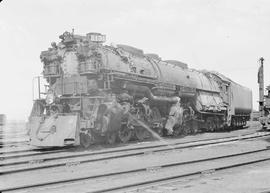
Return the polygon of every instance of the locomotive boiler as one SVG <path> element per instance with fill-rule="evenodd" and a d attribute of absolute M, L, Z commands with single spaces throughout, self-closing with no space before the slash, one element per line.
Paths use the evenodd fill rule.
<path fill-rule="evenodd" d="M 107 37 L 99 33 L 89 33 L 84 36 L 66 32 L 59 36 L 60 40 L 58 44 L 53 42 L 48 50 L 42 52 L 40 57 L 43 64 L 43 77 L 46 81 L 44 92 L 41 92 L 40 77 L 35 78 L 38 84 L 38 96 L 34 101 L 33 108 L 29 120 L 29 127 L 31 144 L 38 146 L 55 146 L 80 145 L 87 147 L 100 141 L 106 142 L 111 144 L 118 140 L 125 143 L 134 138 L 142 140 L 152 135 L 184 135 L 197 132 L 201 130 L 208 131 L 215 131 L 233 127 L 243 127 L 249 119 L 252 108 L 252 91 L 236 83 L 219 73 L 210 71 L 201 71 L 188 68 L 187 64 L 174 60 L 163 60 L 156 54 L 146 54 L 140 49 L 125 45 L 103 45 Z"/>

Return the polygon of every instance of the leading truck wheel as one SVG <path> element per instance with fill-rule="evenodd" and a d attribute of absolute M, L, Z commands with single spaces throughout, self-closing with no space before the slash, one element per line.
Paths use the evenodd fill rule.
<path fill-rule="evenodd" d="M 118 136 L 120 140 L 122 143 L 126 143 L 131 139 L 132 135 L 132 130 L 125 125 L 123 125 L 119 130 L 118 132 Z"/>
<path fill-rule="evenodd" d="M 92 136 L 91 136 L 87 133 L 88 134 L 84 133 L 80 133 L 80 144 L 82 147 L 87 148 L 91 145 L 93 144 L 93 140 Z"/>

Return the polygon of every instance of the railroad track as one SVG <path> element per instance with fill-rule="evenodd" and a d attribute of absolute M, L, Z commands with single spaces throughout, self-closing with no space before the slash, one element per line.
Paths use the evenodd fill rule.
<path fill-rule="evenodd" d="M 9 138 L 19 138 L 27 136 L 27 133 L 3 133 L 1 134 L 0 135 L 0 139 Z"/>
<path fill-rule="evenodd" d="M 194 175 L 198 175 L 241 166 L 257 163 L 270 160 L 270 149 L 266 147 L 262 147 L 244 151 L 234 150 L 229 153 L 224 154 L 220 152 L 213 156 L 204 155 L 198 159 L 182 160 L 181 155 L 175 154 L 170 155 L 176 158 L 161 161 L 153 160 L 154 161 L 148 160 L 148 163 L 142 164 L 137 163 L 133 168 L 127 167 L 116 167 L 100 172 L 96 172 L 94 171 L 75 176 L 70 176 L 70 178 L 61 177 L 61 179 L 42 180 L 35 182 L 18 185 L 7 186 L 1 189 L 3 191 L 26 190 L 36 192 L 42 188 L 52 188 L 51 193 L 56 187 L 56 189 L 60 187 L 62 192 L 66 188 L 72 188 L 75 182 L 80 182 L 83 184 L 87 184 L 88 187 L 86 192 L 101 192 L 122 191 L 128 189 L 134 189 L 134 187 L 149 185 L 149 184 L 162 182 L 168 180 L 177 179 Z M 104 181 L 109 182 L 104 189 Z M 202 151 L 197 148 L 197 152 Z"/>
<path fill-rule="evenodd" d="M 44 155 L 50 155 L 63 152 L 67 152 L 69 150 L 76 150 L 76 148 L 74 147 L 68 147 L 60 148 L 56 147 L 48 148 L 33 148 L 29 147 L 26 149 L 20 150 L 4 151 L 0 152 L 0 161 L 3 160 L 13 159 L 18 158 L 28 157 Z"/>
<path fill-rule="evenodd" d="M 116 192 L 123 191 L 132 193 L 139 192 L 143 192 L 143 190 L 154 190 L 155 187 L 160 187 L 160 183 L 173 180 L 179 180 L 183 178 L 194 176 L 210 174 L 220 171 L 233 168 L 238 167 L 254 164 L 262 162 L 270 161 L 270 154 L 269 156 L 265 156 L 262 158 L 257 159 L 253 159 L 249 161 L 237 162 L 235 162 L 231 164 L 224 163 L 219 166 L 211 167 L 210 167 L 206 170 L 201 170 L 189 172 L 183 174 L 177 175 L 173 175 L 159 178 L 142 182 L 132 183 L 120 186 L 113 187 L 94 191 L 89 191 L 88 193 L 92 192 L 90 193 Z M 255 155 L 262 152 L 266 152 L 269 153 L 270 149 L 268 148 L 266 149 L 262 149 L 255 151 L 241 153 L 211 158 L 193 161 L 164 165 L 159 166 L 159 168 L 165 168 L 178 166 L 183 165 L 187 165 L 197 163 L 210 162 L 218 160 L 218 161 L 225 160 L 226 162 L 226 159 L 236 157 L 250 155 Z M 157 190 L 155 190 L 155 192 L 160 192 Z M 145 168 L 145 171 L 147 171 L 147 168 Z M 140 186 L 144 186 L 145 187 L 140 187 Z M 162 187 L 159 189 L 162 190 Z M 164 187 L 163 190 L 164 192 Z"/>
<path fill-rule="evenodd" d="M 89 152 L 89 150 L 85 152 L 80 153 L 73 155 L 59 155 L 59 153 L 71 153 L 73 152 L 69 152 L 74 150 L 76 151 L 79 149 L 75 147 L 67 147 L 63 149 L 55 148 L 39 149 L 33 148 L 35 149 L 14 150 L 6 152 L 8 151 L 6 150 L 0 151 L 0 155 L 3 154 L 0 157 L 0 166 L 9 166 L 22 164 L 37 163 L 42 163 L 59 159 L 67 159 L 75 157 L 83 157 L 92 155 L 96 155 L 121 152 L 132 150 L 146 149 L 150 149 L 155 148 L 167 146 L 169 144 L 158 144 L 160 145 L 155 145 L 131 148 L 119 149 L 115 149 L 109 148 L 112 150 L 108 150 L 96 152 Z M 239 137 L 239 135 L 235 135 L 237 136 L 232 136 L 212 138 L 197 140 L 196 140 L 185 142 L 170 143 L 170 145 L 179 145 L 190 144 L 187 148 L 192 146 L 190 143 L 197 142 L 203 142 L 207 143 L 205 145 L 209 144 L 207 142 L 213 143 L 211 141 L 212 140 L 226 139 L 230 139 L 234 140 L 234 137 Z M 1 162 L 1 160 L 7 160 L 10 159 L 16 159 L 16 163 L 11 163 Z M 62 162 L 60 165 L 59 163 L 54 166 L 53 165 L 44 167 L 44 168 L 49 167 L 53 167 L 62 166 L 68 163 Z M 57 157 L 45 157 L 37 158 L 40 156 L 51 156 L 54 155 Z M 28 157 L 32 160 L 20 160 L 24 157 L 26 158 Z M 241 136 L 247 136 L 251 134 L 253 133 L 246 133 Z M 83 163 L 89 162 L 86 160 L 82 160 Z M 202 144 L 195 144 L 195 146 L 198 145 L 204 145 Z M 28 170 L 32 170 L 32 168 L 28 168 Z M 108 157 L 104 159 L 109 159 L 109 157 Z M 90 163 L 93 160 L 89 160 Z M 42 168 L 42 166 L 38 167 Z M 24 170 L 19 170 L 22 171 Z"/>
<path fill-rule="evenodd" d="M 76 147 L 66 147 L 64 148 L 49 148 L 43 149 L 37 148 L 22 150 L 16 150 L 5 152 L 7 151 L 3 152 L 0 151 L 0 160 L 14 159 L 16 158 L 29 157 L 33 158 L 33 156 L 48 155 L 50 155 L 62 152 L 67 152 L 67 148 L 70 151 L 74 150 L 78 150 L 80 151 L 80 148 Z M 86 149 L 87 150 L 83 149 L 84 152 L 81 154 L 94 155 L 102 153 L 111 153 L 115 152 L 132 150 L 141 148 L 142 149 L 154 148 L 159 147 L 164 147 L 170 145 L 178 145 L 199 142 L 205 142 L 213 140 L 232 139 L 236 138 L 240 136 L 248 136 L 256 133 L 260 133 L 260 132 L 251 132 L 253 133 L 248 133 L 240 135 L 229 136 L 225 137 L 207 138 L 206 139 L 194 140 L 183 142 L 163 142 L 163 144 L 152 145 L 148 146 L 126 148 L 122 149 L 114 149 L 121 147 L 121 144 L 112 148 L 110 146 L 110 150 L 106 150 L 97 152 L 93 152 L 91 147 L 91 149 L 90 150 Z M 57 157 L 62 158 L 59 155 Z M 68 157 L 62 157 L 65 158 L 70 158 Z M 262 132 L 261 133 L 265 133 L 266 132 Z M 80 155 L 80 153 L 79 154 L 76 155 Z M 92 152 L 87 152 L 90 151 Z"/>
<path fill-rule="evenodd" d="M 14 141 L 0 142 L 0 148 L 4 148 L 14 146 L 19 146 L 23 144 L 27 144 L 27 143 L 26 139 L 25 141 L 20 141 L 14 142 Z"/>
<path fill-rule="evenodd" d="M 270 133 L 264 133 L 256 135 L 248 135 L 237 137 L 224 138 L 220 139 L 204 140 L 200 141 L 184 143 L 176 143 L 168 145 L 153 145 L 153 146 L 129 148 L 114 150 L 94 152 L 85 152 L 79 153 L 75 152 L 70 155 L 57 155 L 53 157 L 41 157 L 37 158 L 29 157 L 32 159 L 18 159 L 16 156 L 16 161 L 4 161 L 6 160 L 0 162 L 0 173 L 1 175 L 5 174 L 22 172 L 40 169 L 44 169 L 49 168 L 58 167 L 76 163 L 78 164 L 101 161 L 119 158 L 134 156 L 142 155 L 148 153 L 152 153 L 173 150 L 185 149 L 190 148 L 203 146 L 217 144 L 226 143 L 240 140 L 244 140 L 257 138 L 269 136 Z M 53 154 L 58 153 L 56 152 L 52 152 Z M 60 153 L 63 150 L 59 150 Z"/>
<path fill-rule="evenodd" d="M 142 155 L 148 153 L 162 152 L 172 150 L 186 149 L 188 148 L 197 147 L 216 144 L 225 143 L 241 140 L 258 138 L 263 137 L 269 136 L 270 134 L 266 133 L 267 134 L 254 135 L 250 135 L 238 137 L 212 140 L 204 141 L 200 143 L 196 142 L 197 143 L 188 142 L 190 143 L 178 143 L 168 146 L 164 147 L 160 145 L 158 146 L 152 146 L 145 148 L 141 147 L 137 148 L 132 148 L 101 152 L 95 152 L 80 154 L 81 155 L 76 154 L 64 156 L 60 156 L 49 158 L 42 158 L 27 160 L 18 160 L 14 162 L 0 162 L 1 167 L 0 172 L 1 175 L 7 174 L 16 173 L 41 169 L 51 168 L 76 164 L 88 163 L 120 158 L 134 156 Z M 152 149 L 146 151 L 144 149 Z"/>
<path fill-rule="evenodd" d="M 2 144 L 4 148 L 5 146 L 6 145 L 0 141 L 0 160 L 12 158 L 18 158 L 31 156 L 48 154 L 52 153 L 52 154 L 66 151 L 66 149 L 72 150 L 72 149 L 76 150 L 80 150 L 80 147 L 67 147 L 53 148 L 55 147 L 47 148 L 29 147 L 29 148 L 21 150 L 15 150 L 7 151 L 2 149 L 2 152 L 1 150 L 1 146 Z M 235 137 L 239 136 L 239 134 L 237 135 L 225 137 L 210 138 L 208 139 L 196 140 L 188 141 L 190 142 L 194 142 L 205 141 L 215 139 L 221 139 L 226 138 Z M 245 134 L 241 134 L 243 136 L 258 132 L 255 130 L 253 131 Z M 123 145 L 127 145 L 125 144 L 118 144 L 113 147 L 117 147 Z M 11 144 L 6 146 L 7 147 L 14 145 L 17 145 L 17 142 L 16 144 L 8 143 Z M 29 142 L 23 142 L 23 144 L 27 144 Z M 131 142 L 127 144 L 133 144 L 133 142 Z M 106 146 L 103 146 L 103 148 L 107 148 Z M 111 144 L 109 147 L 110 148 L 112 148 Z M 91 150 L 93 150 L 93 147 L 91 147 Z M 94 149 L 95 151 L 95 146 Z M 64 150 L 59 150 L 62 149 Z"/>
<path fill-rule="evenodd" d="M 0 135 L 0 148 L 3 148 L 13 146 L 17 146 L 22 144 L 26 144 L 28 141 L 29 140 L 25 138 L 28 138 L 26 133 L 22 134 L 18 133 L 20 134 L 14 133 L 10 134 L 8 133 L 4 133 Z"/>

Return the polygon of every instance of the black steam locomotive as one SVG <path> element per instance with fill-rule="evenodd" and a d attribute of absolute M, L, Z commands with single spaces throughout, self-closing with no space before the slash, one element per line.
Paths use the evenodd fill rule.
<path fill-rule="evenodd" d="M 104 45 L 106 36 L 99 33 L 89 33 L 85 36 L 77 35 L 73 33 L 66 32 L 59 36 L 61 40 L 58 44 L 52 43 L 48 50 L 42 52 L 40 57 L 43 64 L 43 77 L 46 81 L 44 92 L 41 91 L 41 77 L 36 77 L 38 88 L 38 96 L 34 101 L 33 108 L 29 120 L 31 144 L 38 146 L 53 146 L 80 145 L 87 147 L 100 140 L 104 140 L 109 143 L 113 143 L 118 139 L 124 143 L 135 137 L 140 141 L 152 135 L 181 135 L 198 132 L 198 130 L 215 131 L 233 127 L 243 127 L 249 119 L 252 108 L 252 91 L 236 83 L 219 73 L 210 71 L 201 71 L 188 68 L 187 64 L 174 60 L 163 60 L 156 54 L 145 54 L 142 50 L 126 45 Z"/>

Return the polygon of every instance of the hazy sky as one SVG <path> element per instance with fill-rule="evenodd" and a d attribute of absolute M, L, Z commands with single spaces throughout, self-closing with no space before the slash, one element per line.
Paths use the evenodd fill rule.
<path fill-rule="evenodd" d="M 6 113 L 9 119 L 27 119 L 32 107 L 32 78 L 42 73 L 42 64 L 39 58 L 41 51 L 47 49 L 52 41 L 59 41 L 58 36 L 66 30 L 71 31 L 73 27 L 76 33 L 84 35 L 89 32 L 99 32 L 107 35 L 107 44 L 112 42 L 131 45 L 142 49 L 146 52 L 157 53 L 164 59 L 173 59 L 182 61 L 188 64 L 190 68 L 213 70 L 220 72 L 235 81 L 252 89 L 253 93 L 253 106 L 257 109 L 258 91 L 257 76 L 258 60 L 261 56 L 265 57 L 265 82 L 270 84 L 270 0 L 264 0 L 129 0 L 16 0 L 4 0 L 0 5 L 0 86 L 1 90 L 0 99 L 0 113 Z"/>

